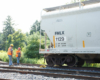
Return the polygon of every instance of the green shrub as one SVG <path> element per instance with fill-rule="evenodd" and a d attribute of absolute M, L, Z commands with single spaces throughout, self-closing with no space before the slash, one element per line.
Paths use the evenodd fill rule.
<path fill-rule="evenodd" d="M 39 58 L 41 59 L 38 59 L 36 64 L 42 64 L 46 65 L 46 60 L 44 63 L 44 58 Z"/>
<path fill-rule="evenodd" d="M 0 60 L 5 61 L 3 62 L 8 62 L 9 60 L 7 54 L 7 52 L 2 50 L 0 52 Z"/>
<path fill-rule="evenodd" d="M 24 54 L 23 51 L 20 59 L 20 63 L 24 63 L 37 64 L 44 64 L 44 58 L 39 58 L 41 59 L 35 58 L 26 58 L 25 59 Z M 5 62 L 9 62 L 9 59 L 6 51 L 0 51 L 0 60 Z M 15 54 L 16 50 L 17 49 L 13 50 L 13 58 L 12 59 L 13 63 L 16 63 L 17 62 L 16 53 Z"/>
<path fill-rule="evenodd" d="M 86 61 L 82 67 L 98 67 L 99 69 L 100 65 L 99 63 L 86 63 Z"/>
<path fill-rule="evenodd" d="M 40 35 L 35 33 L 32 35 L 30 35 L 30 37 L 27 43 L 27 47 L 26 45 L 25 49 L 23 49 L 25 54 L 25 57 L 30 58 L 38 58 L 36 57 L 40 58 L 41 55 L 39 53 L 39 37 Z M 44 48 L 43 44 L 42 47 L 43 48 Z"/>

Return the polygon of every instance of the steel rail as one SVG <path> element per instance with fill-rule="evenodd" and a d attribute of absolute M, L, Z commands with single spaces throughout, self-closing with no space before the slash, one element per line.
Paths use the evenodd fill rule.
<path fill-rule="evenodd" d="M 54 77 L 67 78 L 71 78 L 82 79 L 95 80 L 93 79 L 100 80 L 100 77 L 96 77 L 86 76 L 80 75 L 66 74 L 60 74 L 54 73 L 50 73 L 44 72 L 46 73 L 42 72 L 36 72 L 24 71 L 10 70 L 0 70 L 0 72 L 14 72 L 24 74 L 29 74 L 42 75 L 50 77 Z"/>
<path fill-rule="evenodd" d="M 0 78 L 0 80 L 15 80 L 13 79 L 6 79 Z"/>
<path fill-rule="evenodd" d="M 100 76 L 100 73 L 93 72 L 91 71 L 92 72 L 81 71 L 77 71 L 65 70 L 60 70 L 56 69 L 58 70 L 54 69 L 49 69 L 37 68 L 29 68 L 17 67 L 8 67 L 0 66 L 0 68 L 5 68 L 14 69 L 27 70 L 39 71 L 43 71 L 56 72 L 63 72 L 69 74 L 78 74 L 87 75 L 96 76 Z"/>
<path fill-rule="evenodd" d="M 41 66 L 43 64 L 30 64 L 20 63 L 20 65 L 32 66 Z M 9 65 L 9 63 L 0 63 L 1 64 L 5 65 Z M 15 65 L 17 65 L 17 63 L 12 63 Z"/>
<path fill-rule="evenodd" d="M 76 78 L 75 76 L 76 76 L 76 75 L 73 76 L 71 75 L 76 74 L 77 74 L 77 78 L 77 79 L 89 79 L 91 78 L 89 77 L 90 75 L 93 76 L 100 76 L 100 73 L 95 72 L 91 72 L 79 71 L 74 71 L 76 70 L 89 70 L 93 71 L 91 70 L 100 71 L 100 68 L 88 68 L 84 67 L 86 68 L 78 67 L 80 68 L 72 67 L 73 68 L 67 67 L 63 67 L 61 68 L 60 66 L 60 69 L 76 69 L 73 71 L 71 70 L 60 70 L 56 69 L 58 70 L 52 69 L 45 69 L 41 68 L 43 69 L 39 68 L 27 68 L 23 67 L 25 68 L 21 67 L 14 67 L 0 66 L 0 68 L 4 68 L 13 69 L 28 70 L 39 71 L 43 71 L 56 72 L 56 73 L 61 72 L 66 73 L 64 74 L 57 74 L 59 75 L 55 74 L 53 76 L 52 72 L 50 75 L 50 73 L 46 74 L 43 72 L 44 73 L 36 72 L 38 73 L 34 72 L 31 72 L 27 71 L 29 72 L 23 71 L 13 70 L 9 71 L 11 70 L 6 71 L 8 70 L 4 71 L 6 70 L 2 71 L 4 70 L 0 70 L 2 72 L 7 72 L 5 71 L 10 72 L 14 72 L 27 74 L 31 74 L 42 75 L 54 77 L 62 77 L 66 76 L 64 77 Z M 22 65 L 35 66 L 40 66 L 40 64 L 20 64 Z M 95 79 L 100 80 L 100 78 L 98 77 L 92 77 L 91 79 Z M 81 76 L 83 76 L 83 77 L 84 78 L 80 77 L 78 78 L 79 74 Z M 3 64 L 9 64 L 7 63 L 0 63 Z M 84 76 L 82 75 L 85 75 L 85 76 L 87 77 L 86 78 Z M 61 75 L 63 76 L 60 76 Z M 87 76 L 86 75 L 89 75 Z"/>
<path fill-rule="evenodd" d="M 19 68 L 19 67 L 9 67 L 9 69 L 21 69 L 21 70 L 25 69 L 25 70 L 34 70 L 34 71 L 49 71 L 49 73 L 48 72 L 32 72 L 32 71 L 19 71 L 19 70 L 0 70 L 0 72 L 17 72 L 17 73 L 21 73 L 21 74 L 35 74 L 35 75 L 44 75 L 44 76 L 50 76 L 50 77 L 63 77 L 64 78 L 64 77 L 68 77 L 69 78 L 70 77 L 70 78 L 76 78 L 76 79 L 96 79 L 97 80 L 97 79 L 100 80 L 100 77 L 97 77 L 97 75 L 100 76 L 100 73 L 93 73 L 91 72 L 91 73 L 90 72 L 82 72 L 82 71 L 69 71 L 69 70 L 51 70 L 51 69 L 37 69 L 37 68 Z M 62 72 L 62 73 L 65 72 L 65 74 L 62 74 L 57 72 Z M 8 68 L 8 67 L 2 67 L 2 68 Z M 53 72 L 53 73 L 50 73 L 50 72 Z M 56 73 L 54 73 L 55 71 Z M 76 76 L 75 74 L 77 74 Z M 80 76 L 79 74 L 81 74 Z M 90 75 L 92 75 L 91 77 Z M 88 76 L 85 76 L 88 75 Z M 68 73 L 66 74 L 66 73 Z M 96 75 L 94 76 L 94 75 Z M 95 76 L 96 76 L 96 77 Z"/>

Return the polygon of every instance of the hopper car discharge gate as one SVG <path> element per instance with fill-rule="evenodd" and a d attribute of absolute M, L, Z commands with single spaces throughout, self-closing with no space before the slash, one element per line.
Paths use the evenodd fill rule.
<path fill-rule="evenodd" d="M 45 49 L 41 49 L 41 38 L 43 38 L 44 37 L 40 35 L 40 45 L 39 52 L 40 54 L 44 54 L 44 56 L 48 65 L 51 66 L 57 65 L 61 66 L 64 64 L 68 64 L 66 65 L 70 67 L 77 66 L 82 66 L 86 60 L 86 63 L 100 63 L 100 35 L 99 37 L 100 31 L 100 6 L 94 7 L 90 8 L 85 8 L 84 10 L 84 6 L 90 5 L 94 4 L 99 3 L 99 6 L 100 4 L 100 0 L 89 0 L 87 1 L 79 2 L 71 4 L 59 6 L 51 8 L 48 8 L 42 9 L 47 12 L 44 16 L 41 12 L 41 16 L 42 20 L 41 19 L 40 34 L 42 29 L 42 31 L 44 30 L 45 37 L 44 38 L 45 42 L 44 40 Z M 47 43 L 47 38 L 49 38 L 50 43 L 48 46 Z M 74 8 L 78 7 L 80 8 L 75 10 L 69 10 Z M 67 9 L 66 10 L 66 11 L 63 10 Z M 56 11 L 58 10 L 59 12 Z M 70 11 L 67 11 L 68 10 Z"/>

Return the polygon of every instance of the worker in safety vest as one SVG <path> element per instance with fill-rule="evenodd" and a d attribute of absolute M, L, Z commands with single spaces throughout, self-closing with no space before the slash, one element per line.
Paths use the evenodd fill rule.
<path fill-rule="evenodd" d="M 18 49 L 16 52 L 17 61 L 17 65 L 19 65 L 19 61 L 21 56 L 21 48 L 19 46 Z"/>
<path fill-rule="evenodd" d="M 13 65 L 12 60 L 13 51 L 12 47 L 13 49 L 13 44 L 10 44 L 10 48 L 9 46 L 8 51 L 9 62 L 9 66 L 12 66 Z"/>

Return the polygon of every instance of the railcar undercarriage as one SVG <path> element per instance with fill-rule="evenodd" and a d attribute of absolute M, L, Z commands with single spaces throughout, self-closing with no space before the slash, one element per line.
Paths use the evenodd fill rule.
<path fill-rule="evenodd" d="M 59 54 L 46 55 L 45 53 L 45 58 L 48 65 L 48 66 L 52 66 L 52 68 L 55 64 L 56 65 L 62 66 L 63 64 L 67 64 L 67 66 L 72 67 L 82 67 L 85 61 L 87 62 L 85 63 L 100 63 L 100 59 L 95 58 L 93 59 L 83 59 L 74 54 L 65 54 L 57 55 Z M 91 56 L 93 56 L 92 54 Z M 87 55 L 88 55 L 88 54 L 87 53 Z"/>

